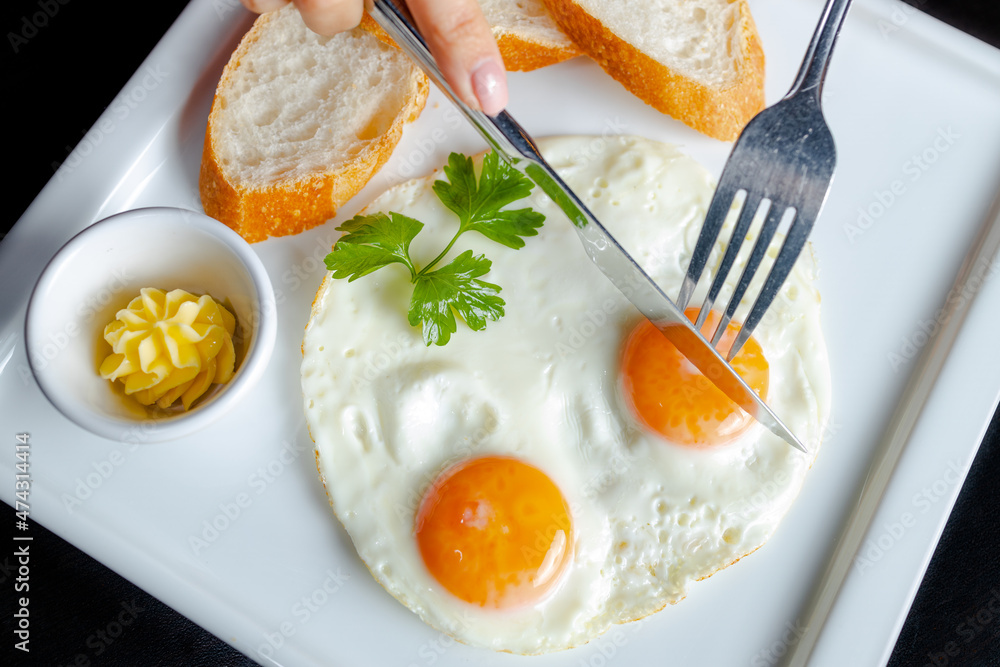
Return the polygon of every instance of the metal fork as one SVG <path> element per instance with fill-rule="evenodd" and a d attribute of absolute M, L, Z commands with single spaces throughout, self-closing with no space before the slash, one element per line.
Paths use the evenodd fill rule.
<path fill-rule="evenodd" d="M 727 362 L 734 357 L 759 323 L 791 270 L 803 247 L 828 194 L 836 161 L 834 141 L 821 110 L 821 93 L 830 55 L 852 0 L 828 0 L 797 76 L 787 95 L 779 102 L 761 112 L 748 123 L 737 140 L 725 166 L 695 247 L 677 301 L 680 310 L 686 308 L 698 283 L 722 227 L 740 192 L 745 194 L 733 232 L 694 325 L 701 329 L 725 282 L 759 208 L 765 218 L 741 276 L 711 338 L 712 346 L 717 345 L 738 307 L 783 219 L 791 220 L 783 244 L 751 309 L 728 352 Z"/>

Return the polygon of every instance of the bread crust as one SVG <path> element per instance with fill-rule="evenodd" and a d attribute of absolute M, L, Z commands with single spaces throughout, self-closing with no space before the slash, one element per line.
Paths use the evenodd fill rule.
<path fill-rule="evenodd" d="M 578 48 L 564 48 L 556 44 L 532 41 L 512 33 L 502 33 L 495 38 L 507 71 L 521 71 L 525 72 L 535 70 L 567 60 L 583 54 Z"/>
<path fill-rule="evenodd" d="M 339 208 L 365 186 L 370 179 L 387 161 L 400 138 L 405 124 L 417 118 L 424 107 L 429 91 L 429 82 L 424 74 L 415 69 L 410 82 L 411 92 L 386 131 L 370 140 L 355 157 L 322 173 L 276 181 L 257 187 L 232 182 L 224 169 L 216 145 L 218 138 L 214 130 L 219 123 L 225 91 L 229 88 L 243 58 L 257 40 L 269 20 L 269 14 L 263 14 L 256 21 L 237 47 L 226 66 L 219 81 L 208 118 L 199 178 L 199 193 L 206 214 L 224 223 L 252 243 L 272 237 L 296 234 L 333 218 Z"/>
<path fill-rule="evenodd" d="M 555 22 L 583 51 L 628 90 L 654 108 L 711 137 L 727 141 L 734 140 L 748 121 L 764 107 L 764 55 L 757 30 L 745 0 L 739 0 L 740 17 L 739 38 L 742 54 L 736 65 L 738 74 L 736 82 L 724 88 L 713 88 L 669 69 L 612 32 L 598 19 L 590 15 L 572 0 L 544 0 Z"/>
<path fill-rule="evenodd" d="M 495 38 L 506 70 L 527 72 L 558 63 L 583 54 L 583 52 L 574 46 L 566 47 L 554 43 L 531 40 L 512 32 L 499 32 L 494 28 Z M 398 48 L 398 44 L 365 12 L 359 26 L 379 38 L 383 43 Z"/>

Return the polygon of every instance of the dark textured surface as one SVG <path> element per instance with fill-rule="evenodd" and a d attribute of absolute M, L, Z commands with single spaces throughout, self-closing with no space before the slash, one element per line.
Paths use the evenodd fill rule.
<path fill-rule="evenodd" d="M 18 173 L 5 190 L 1 235 L 16 220 L 136 68 L 183 7 L 184 2 L 132 3 L 121 0 L 9 0 L 5 4 L 3 74 L 6 126 L 11 141 L 7 161 Z M 33 534 L 31 589 L 32 639 L 30 661 L 10 651 L 13 604 L 13 559 L 5 553 L 0 559 L 3 627 L 0 664 L 59 666 L 66 665 L 231 666 L 252 664 L 247 658 L 36 524 Z M 1000 575 L 1000 423 L 996 418 L 970 472 L 892 656 L 890 667 L 984 667 L 1000 665 L 1000 612 Z M 1000 45 L 1000 0 L 980 1 L 911 0 L 911 4 L 996 45 Z M 22 34 L 25 23 L 44 6 L 57 9 L 42 27 L 15 50 L 9 33 Z M 3 505 L 0 519 L 6 527 L 13 524 L 12 509 Z"/>
<path fill-rule="evenodd" d="M 890 661 L 889 667 L 933 666 L 992 667 L 1000 664 L 1000 522 L 1000 429 L 1000 419 L 995 417 L 966 480 L 913 604 Z"/>

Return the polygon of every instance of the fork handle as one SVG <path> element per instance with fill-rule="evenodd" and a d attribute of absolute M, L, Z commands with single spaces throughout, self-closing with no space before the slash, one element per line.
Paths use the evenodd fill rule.
<path fill-rule="evenodd" d="M 797 76 L 788 93 L 786 98 L 802 93 L 813 93 L 818 99 L 821 94 L 830 56 L 852 0 L 828 0 L 808 48 Z"/>

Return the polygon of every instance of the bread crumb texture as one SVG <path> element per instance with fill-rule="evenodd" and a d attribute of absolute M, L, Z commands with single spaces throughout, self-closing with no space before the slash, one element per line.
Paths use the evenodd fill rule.
<path fill-rule="evenodd" d="M 578 56 L 583 53 L 555 23 L 542 0 L 478 0 L 483 14 L 491 28 L 507 71 L 531 71 Z M 392 39 L 366 12 L 361 20 L 361 27 L 375 35 L 386 44 L 395 45 Z"/>
<path fill-rule="evenodd" d="M 200 193 L 206 213 L 233 228 L 250 242 L 304 231 L 333 217 L 339 207 L 359 191 L 386 161 L 401 136 L 403 125 L 415 119 L 423 108 L 429 89 L 427 78 L 403 55 L 360 28 L 326 38 L 307 29 L 295 7 L 290 6 L 260 16 L 235 50 L 220 79 L 209 116 L 200 175 Z"/>
<path fill-rule="evenodd" d="M 627 89 L 648 104 L 709 136 L 726 141 L 735 139 L 746 123 L 764 107 L 764 56 L 757 30 L 745 0 L 621 0 L 615 3 L 604 0 L 544 0 L 557 24 L 581 49 Z"/>

